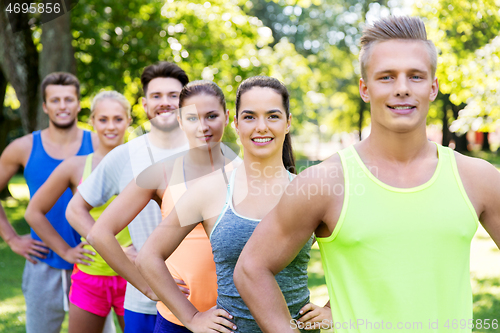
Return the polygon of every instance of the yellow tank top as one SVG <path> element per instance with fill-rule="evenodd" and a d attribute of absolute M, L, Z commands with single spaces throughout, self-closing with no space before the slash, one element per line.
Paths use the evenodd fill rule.
<path fill-rule="evenodd" d="M 458 173 L 453 151 L 437 144 L 439 159 L 434 175 L 428 182 L 413 188 L 396 188 L 379 181 L 364 164 L 353 146 L 339 152 L 344 174 L 345 188 L 343 208 L 337 225 L 330 237 L 318 238 L 336 332 L 362 333 L 369 332 L 471 332 L 471 329 L 459 325 L 472 319 L 472 295 L 469 273 L 470 244 L 478 225 L 477 215 L 465 191 Z M 458 328 L 452 325 L 458 322 Z"/>
<path fill-rule="evenodd" d="M 79 270 L 90 275 L 113 276 L 118 275 L 104 260 L 91 245 L 86 245 L 84 248 L 92 251 L 97 254 L 95 256 L 87 255 L 95 261 L 89 266 L 85 265 L 77 264 Z M 132 243 L 128 228 L 129 227 L 125 227 L 121 232 L 116 235 L 116 239 L 117 239 L 120 245 L 125 247 L 131 245 Z M 89 154 L 87 157 L 82 177 L 82 182 L 89 176 L 92 171 L 92 164 L 93 154 Z M 90 212 L 91 215 L 96 221 L 100 215 L 116 196 L 114 196 L 103 205 L 99 207 L 93 208 Z M 82 241 L 86 240 L 81 236 Z"/>

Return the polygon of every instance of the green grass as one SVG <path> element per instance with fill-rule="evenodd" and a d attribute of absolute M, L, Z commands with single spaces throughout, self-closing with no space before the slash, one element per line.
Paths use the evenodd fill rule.
<path fill-rule="evenodd" d="M 484 323 L 485 319 L 489 319 L 490 324 L 493 319 L 497 319 L 498 329 L 489 328 L 488 330 L 484 329 L 475 330 L 474 332 L 500 332 L 500 277 L 495 278 L 475 279 L 473 284 L 474 316 L 474 320 L 480 320 Z"/>
<path fill-rule="evenodd" d="M 26 183 L 22 174 L 17 174 L 13 176 L 9 182 L 9 186 L 11 184 L 26 185 Z"/>
<path fill-rule="evenodd" d="M 25 311 L 24 300 L 21 288 L 21 281 L 25 260 L 21 257 L 13 253 L 4 241 L 0 239 L 0 332 L 19 333 L 25 332 Z M 23 217 L 27 201 L 19 202 L 13 200 L 9 200 L 2 203 L 8 217 L 18 234 L 24 234 L 29 233 L 29 228 Z"/>
<path fill-rule="evenodd" d="M 24 270 L 25 259 L 12 252 L 7 244 L 0 238 L 0 332 L 11 333 L 22 333 L 26 331 L 25 328 L 26 317 L 25 312 L 25 303 L 21 287 L 23 268 Z M 30 229 L 24 218 L 25 209 L 28 203 L 29 194 L 22 176 L 16 175 L 9 184 L 9 188 L 12 194 L 22 199 L 18 200 L 11 198 L 1 203 L 5 210 L 7 216 L 17 233 L 21 235 L 29 233 Z M 66 333 L 68 325 L 68 317 L 66 316 L 61 332 Z M 117 333 L 122 333 L 118 323 L 115 317 L 115 325 L 117 329 Z"/>
<path fill-rule="evenodd" d="M 25 332 L 25 307 L 21 287 L 22 276 L 25 260 L 12 252 L 6 243 L 0 239 L 0 332 L 13 333 L 20 333 Z M 473 279 L 474 305 L 474 319 L 500 319 L 500 277 L 484 279 Z M 311 291 L 311 301 L 318 305 L 324 305 L 328 300 L 328 296 L 319 251 L 315 243 L 311 252 L 311 261 L 309 267 L 309 287 Z M 29 233 L 29 227 L 23 218 L 28 199 L 16 200 L 12 198 L 1 202 L 10 221 L 19 234 Z M 9 188 L 13 185 L 16 190 L 12 191 L 13 195 L 25 198 L 26 192 L 23 178 L 19 176 L 14 178 Z M 473 331 L 480 333 L 500 332 L 500 329 L 491 328 L 487 330 L 483 329 Z M 67 333 L 67 317 L 60 332 Z M 116 332 L 121 332 L 118 324 L 115 319 Z M 333 331 L 323 331 L 324 333 Z"/>

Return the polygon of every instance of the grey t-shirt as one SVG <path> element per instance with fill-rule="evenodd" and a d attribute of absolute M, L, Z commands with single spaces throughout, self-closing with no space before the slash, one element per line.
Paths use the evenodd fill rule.
<path fill-rule="evenodd" d="M 107 154 L 91 174 L 77 189 L 87 203 L 94 207 L 102 206 L 113 196 L 118 194 L 144 169 L 160 160 L 183 152 L 187 152 L 189 148 L 187 144 L 175 149 L 160 149 L 149 144 L 146 134 L 117 147 Z M 133 245 L 139 251 L 149 236 L 161 221 L 161 213 L 160 208 L 156 202 L 151 200 L 148 204 L 129 225 L 129 230 Z M 134 287 L 128 283 L 125 298 L 124 307 L 128 310 L 139 313 L 148 314 L 157 314 L 156 302 L 152 301 Z"/>

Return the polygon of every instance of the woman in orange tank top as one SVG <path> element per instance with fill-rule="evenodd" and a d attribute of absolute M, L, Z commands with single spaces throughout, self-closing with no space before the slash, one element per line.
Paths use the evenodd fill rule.
<path fill-rule="evenodd" d="M 185 86 L 180 93 L 178 121 L 189 142 L 189 151 L 171 157 L 157 163 L 145 170 L 127 186 L 107 209 L 116 213 L 106 215 L 113 216 L 114 221 L 99 221 L 101 227 L 114 231 L 126 227 L 138 213 L 152 200 L 156 200 L 161 206 L 164 218 L 171 211 L 178 197 L 190 186 L 203 177 L 229 170 L 241 159 L 225 145 L 221 144 L 224 128 L 228 124 L 229 116 L 222 90 L 212 81 L 193 81 Z M 174 276 L 177 283 L 186 296 L 201 311 L 205 311 L 215 306 L 217 295 L 216 273 L 209 240 L 201 224 L 187 237 L 173 257 L 165 263 Z M 162 303 L 158 302 L 157 327 L 168 325 L 168 332 L 189 332 L 175 316 Z M 134 287 L 144 283 L 141 276 L 127 271 L 124 276 Z M 99 252 L 106 258 L 106 250 Z"/>

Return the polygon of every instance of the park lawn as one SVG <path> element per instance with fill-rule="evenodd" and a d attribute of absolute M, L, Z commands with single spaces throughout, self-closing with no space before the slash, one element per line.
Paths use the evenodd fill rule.
<path fill-rule="evenodd" d="M 12 252 L 4 241 L 0 239 L 0 332 L 17 333 L 25 332 L 25 307 L 21 288 L 22 274 L 25 260 Z M 474 278 L 472 282 L 474 297 L 474 319 L 487 319 L 500 321 L 500 277 Z M 29 228 L 24 219 L 24 214 L 27 203 L 27 189 L 22 176 L 16 176 L 9 187 L 12 194 L 21 200 L 16 200 L 11 198 L 2 202 L 9 220 L 19 234 L 25 234 L 29 232 Z M 311 252 L 311 260 L 309 266 L 309 287 L 311 291 L 311 302 L 323 306 L 328 300 L 328 295 L 318 247 L 315 243 Z M 487 330 L 481 329 L 473 331 L 482 333 L 499 332 L 499 330 L 491 328 Z M 61 332 L 67 332 L 67 317 Z M 115 319 L 115 324 L 118 333 L 122 332 Z M 329 330 L 322 333 L 333 332 Z"/>
<path fill-rule="evenodd" d="M 0 332 L 4 333 L 21 333 L 25 332 L 25 323 L 26 319 L 25 310 L 25 303 L 21 287 L 22 275 L 25 263 L 25 259 L 13 253 L 4 241 L 0 238 Z M 29 192 L 22 176 L 16 175 L 9 184 L 9 189 L 13 196 L 20 199 L 16 200 L 11 198 L 1 203 L 5 210 L 8 218 L 19 235 L 30 233 L 30 229 L 24 218 L 25 211 L 29 198 Z M 60 332 L 66 333 L 68 330 L 68 321 L 67 315 Z M 122 333 L 118 323 L 115 317 L 115 325 L 117 329 L 117 333 Z"/>

